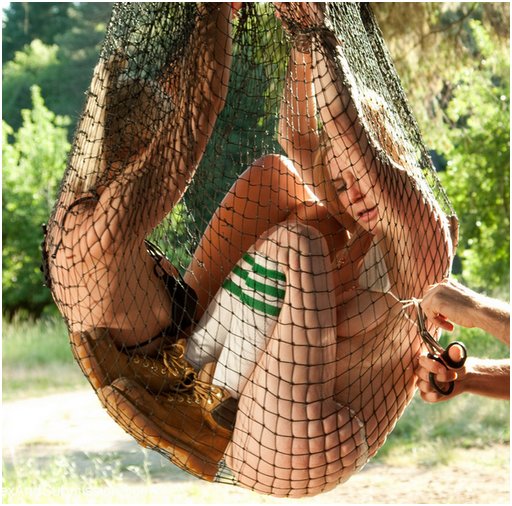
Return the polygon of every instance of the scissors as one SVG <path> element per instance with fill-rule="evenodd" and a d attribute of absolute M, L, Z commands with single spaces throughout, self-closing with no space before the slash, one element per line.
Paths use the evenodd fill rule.
<path fill-rule="evenodd" d="M 466 361 L 467 357 L 467 351 L 466 347 L 462 342 L 456 341 L 451 342 L 445 349 L 438 343 L 428 331 L 425 325 L 425 316 L 420 306 L 419 301 L 415 301 L 419 331 L 420 335 L 428 350 L 428 358 L 433 359 L 451 369 L 458 369 L 462 368 Z M 453 392 L 454 386 L 454 381 L 449 382 L 447 389 L 441 388 L 437 382 L 433 373 L 429 373 L 429 380 L 430 384 L 439 394 L 447 396 Z M 462 351 L 462 357 L 457 361 L 453 360 L 449 355 L 449 351 L 453 346 L 458 346 Z"/>

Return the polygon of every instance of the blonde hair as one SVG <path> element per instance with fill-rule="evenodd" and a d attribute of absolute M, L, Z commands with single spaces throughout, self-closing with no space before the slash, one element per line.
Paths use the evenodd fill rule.
<path fill-rule="evenodd" d="M 401 167 L 412 170 L 415 165 L 411 152 L 407 150 L 402 138 L 398 136 L 396 131 L 393 127 L 383 98 L 372 90 L 366 89 L 364 95 L 359 96 L 363 113 L 375 133 L 377 143 L 379 148 L 384 151 L 391 160 Z M 350 217 L 341 203 L 330 172 L 327 154 L 333 142 L 324 128 L 318 131 L 319 145 L 313 157 L 313 166 L 311 171 L 304 179 L 312 188 L 316 196 L 326 207 L 330 213 L 340 221 L 348 230 L 354 225 L 354 220 Z"/>
<path fill-rule="evenodd" d="M 319 133 L 319 145 L 313 157 L 313 164 L 310 183 L 316 196 L 318 197 L 320 201 L 326 205 L 330 211 L 339 211 L 337 202 L 338 202 L 337 194 L 332 181 L 332 176 L 329 170 L 326 156 L 331 145 L 331 141 L 323 128 Z M 336 203 L 336 209 L 334 209 L 334 203 Z"/>
<path fill-rule="evenodd" d="M 402 136 L 399 136 L 397 130 L 393 125 L 388 112 L 389 105 L 384 100 L 382 96 L 367 87 L 364 91 L 361 101 L 360 100 L 363 113 L 376 135 L 376 141 L 381 149 L 390 159 L 398 165 L 406 169 L 412 169 L 416 165 L 414 159 L 410 150 L 407 150 L 405 140 Z"/>

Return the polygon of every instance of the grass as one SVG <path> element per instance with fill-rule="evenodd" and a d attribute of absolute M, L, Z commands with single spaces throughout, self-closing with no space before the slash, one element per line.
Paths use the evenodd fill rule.
<path fill-rule="evenodd" d="M 375 461 L 390 464 L 399 464 L 405 460 L 420 466 L 431 467 L 447 464 L 456 457 L 459 449 L 482 448 L 498 443 L 508 444 L 510 437 L 510 402 L 474 396 L 466 395 L 452 399 L 448 402 L 436 404 L 428 404 L 422 401 L 420 397 L 416 396 L 375 458 Z"/>
<path fill-rule="evenodd" d="M 86 381 L 73 359 L 70 348 L 65 325 L 60 317 L 51 316 L 35 321 L 29 319 L 15 318 L 10 321 L 4 319 L 2 323 L 2 396 L 3 400 L 17 399 L 37 395 L 44 395 L 55 392 L 68 390 L 87 385 Z"/>
<path fill-rule="evenodd" d="M 50 316 L 39 320 L 25 319 L 21 317 L 15 317 L 11 322 L 4 318 L 2 324 L 3 346 L 3 357 L 10 362 L 29 367 L 54 363 L 72 363 L 73 360 L 69 351 L 66 325 L 60 317 Z"/>
<path fill-rule="evenodd" d="M 174 476 L 172 466 L 166 465 L 167 475 L 165 481 L 153 475 L 159 468 L 158 464 L 149 470 L 141 464 L 127 468 L 119 457 L 109 465 L 114 468 L 107 477 L 104 468 L 110 464 L 99 459 L 94 462 L 94 468 L 84 473 L 76 465 L 73 461 L 64 457 L 52 459 L 44 468 L 38 468 L 37 462 L 29 461 L 16 468 L 4 469 L 3 504 L 227 504 L 234 504 L 230 497 L 235 496 L 237 504 L 252 504 L 255 499 L 258 503 L 277 502 L 266 496 L 259 496 L 249 491 L 227 485 L 211 484 L 206 485 L 200 480 L 184 476 Z"/>
<path fill-rule="evenodd" d="M 15 465 L 9 465 L 3 464 L 3 503 L 49 504 L 64 501 L 73 502 L 69 499 L 74 496 L 85 496 L 88 490 L 106 485 L 111 480 L 103 480 L 95 476 L 79 473 L 74 463 L 67 458 L 63 456 L 51 460 L 42 466 L 32 458 Z"/>
<path fill-rule="evenodd" d="M 200 481 L 190 481 L 187 474 L 168 464 L 158 454 L 141 449 L 136 452 L 122 452 L 95 454 L 42 455 L 36 441 L 29 449 L 25 448 L 25 457 L 3 454 L 3 503 L 49 504 L 58 503 L 76 504 L 97 503 L 125 503 L 128 496 L 131 503 L 162 503 L 172 495 L 172 503 L 192 498 L 202 503 L 214 502 Z M 510 435 L 510 407 L 508 402 L 467 395 L 440 404 L 426 404 L 419 397 L 415 398 L 399 421 L 383 447 L 372 461 L 378 464 L 418 466 L 433 468 L 456 462 L 465 448 L 482 448 L 499 443 L 508 443 Z M 65 324 L 57 317 L 48 317 L 38 321 L 16 320 L 3 322 L 3 399 L 8 400 L 74 389 L 89 385 L 71 356 Z M 473 330 L 464 330 L 448 337 L 464 341 L 471 355 L 493 358 L 509 356 L 509 349 L 483 333 Z M 230 489 L 222 488 L 222 494 L 230 494 Z M 268 502 L 259 496 L 257 502 Z M 131 488 L 133 484 L 145 485 Z M 501 460 L 496 465 L 505 465 Z M 493 465 L 488 462 L 481 465 Z"/>
<path fill-rule="evenodd" d="M 386 463 L 398 463 L 404 460 L 428 467 L 446 464 L 456 458 L 459 448 L 479 448 L 498 443 L 510 443 L 510 402 L 471 395 L 461 395 L 447 402 L 432 404 L 425 403 L 417 394 L 390 435 L 386 443 L 375 457 L 375 461 Z M 469 355 L 485 358 L 504 358 L 510 355 L 510 348 L 478 329 L 458 329 L 450 334 L 444 334 L 440 340 L 443 345 L 455 340 L 464 341 Z"/>
<path fill-rule="evenodd" d="M 92 453 L 79 452 L 66 455 L 46 455 L 24 459 L 17 456 L 3 456 L 3 503 L 54 504 L 88 503 L 91 497 L 95 497 L 94 503 L 101 503 L 100 495 L 102 491 L 106 503 L 125 503 L 127 495 L 126 487 L 132 485 L 150 485 L 166 479 L 175 479 L 178 483 L 187 478 L 184 472 L 168 464 L 158 454 L 141 448 L 131 451 Z M 119 501 L 113 499 L 117 494 Z M 136 500 L 133 504 L 139 504 Z"/>

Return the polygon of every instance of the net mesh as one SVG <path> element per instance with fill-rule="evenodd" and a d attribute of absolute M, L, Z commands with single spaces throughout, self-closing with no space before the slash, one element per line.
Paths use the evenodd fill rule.
<path fill-rule="evenodd" d="M 276 496 L 305 496 L 329 490 L 355 473 L 379 450 L 414 394 L 413 362 L 422 347 L 411 301 L 449 272 L 457 235 L 455 215 L 438 181 L 371 10 L 366 3 L 244 3 L 240 9 L 229 3 L 116 3 L 89 90 L 55 208 L 47 226 L 44 253 L 47 282 L 68 327 L 73 354 L 110 415 L 141 444 L 160 452 L 180 467 L 205 480 L 232 483 Z"/>

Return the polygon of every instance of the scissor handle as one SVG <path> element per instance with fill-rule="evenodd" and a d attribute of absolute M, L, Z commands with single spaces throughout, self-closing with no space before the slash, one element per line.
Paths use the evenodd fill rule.
<path fill-rule="evenodd" d="M 435 360 L 444 365 L 452 369 L 459 369 L 463 367 L 467 358 L 467 350 L 464 344 L 458 341 L 454 341 L 448 345 L 441 355 L 435 355 L 431 353 L 428 354 L 428 358 Z M 455 385 L 454 381 L 449 382 L 447 388 L 443 390 L 437 382 L 433 373 L 429 373 L 429 384 L 440 394 L 446 396 L 450 395 L 453 391 Z M 460 360 L 454 361 L 449 355 L 449 350 L 454 346 L 459 346 L 462 351 L 462 356 Z"/>
<path fill-rule="evenodd" d="M 467 357 L 467 351 L 466 347 L 463 342 L 458 341 L 454 341 L 449 344 L 441 355 L 441 359 L 445 365 L 452 369 L 459 369 L 463 367 L 466 361 Z M 462 351 L 462 355 L 460 359 L 456 361 L 451 358 L 449 354 L 449 350 L 454 346 L 458 346 Z"/>

